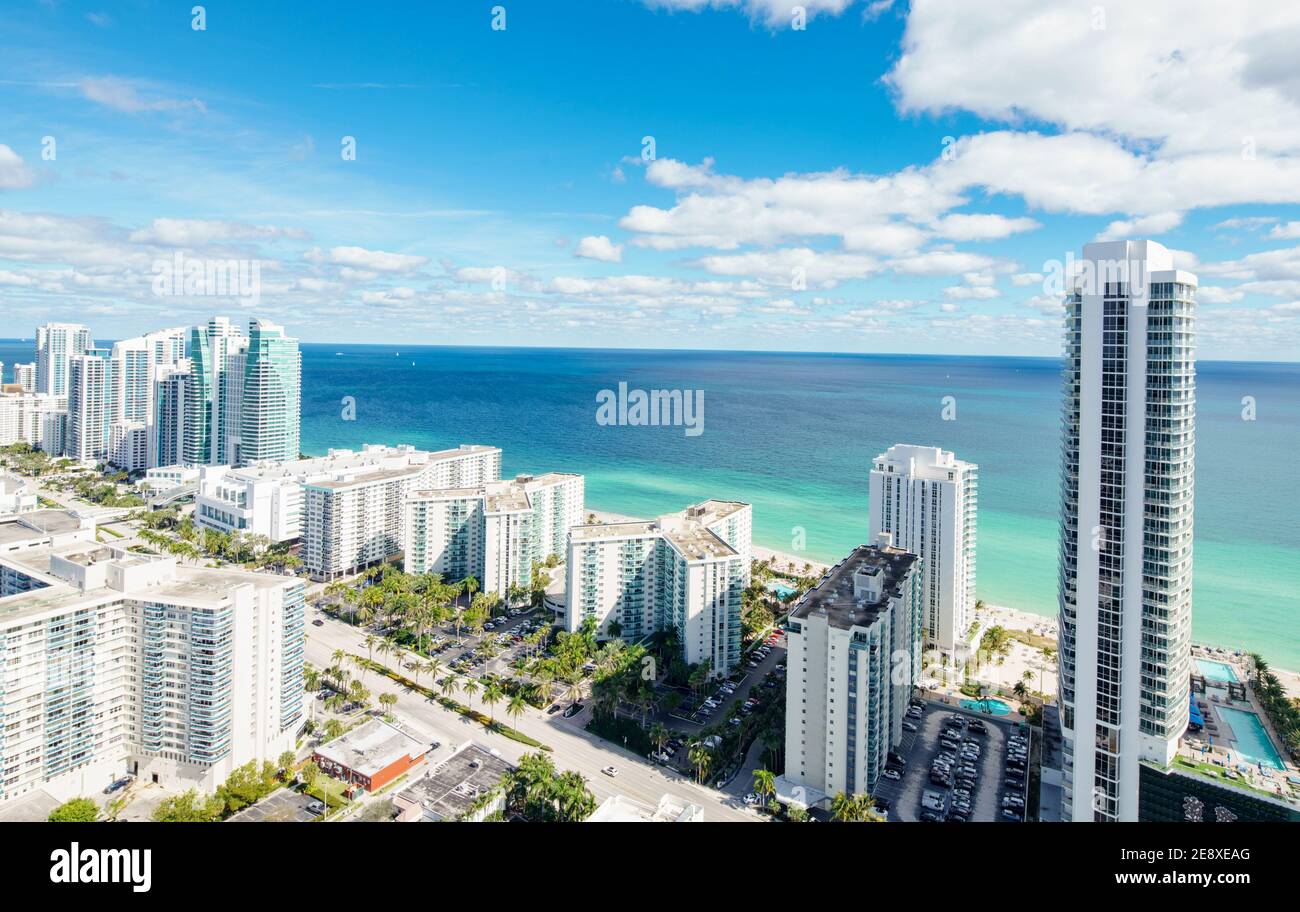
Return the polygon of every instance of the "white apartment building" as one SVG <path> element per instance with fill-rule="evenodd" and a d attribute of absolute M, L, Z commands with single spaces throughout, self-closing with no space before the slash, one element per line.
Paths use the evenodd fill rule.
<path fill-rule="evenodd" d="M 576 632 L 587 617 L 595 620 L 599 636 L 636 639 L 663 629 L 675 630 L 688 664 L 709 663 L 714 675 L 725 675 L 738 663 L 741 653 L 741 597 L 749 581 L 752 534 L 752 507 L 744 503 L 710 500 L 651 521 L 578 526 L 569 531 L 566 628 Z"/>
<path fill-rule="evenodd" d="M 569 529 L 584 522 L 584 477 L 577 474 L 549 473 L 535 476 L 525 475 L 473 487 L 414 491 L 407 500 L 403 554 L 407 573 L 437 573 L 450 580 L 472 576 L 480 581 L 482 591 L 506 597 L 511 586 L 529 587 L 534 562 L 540 562 L 552 555 L 564 559 Z"/>
<path fill-rule="evenodd" d="M 329 466 L 301 482 L 302 560 L 316 579 L 332 579 L 399 555 L 405 536 L 405 501 L 416 490 L 473 487 L 500 479 L 501 450 L 495 447 L 463 444 L 459 448 L 433 452 L 416 450 L 408 445 L 392 448 L 367 446 L 362 452 L 363 459 L 344 459 L 338 466 Z"/>
<path fill-rule="evenodd" d="M 1066 299 L 1059 597 L 1061 715 L 1064 740 L 1064 819 L 1078 821 L 1137 821 L 1140 762 L 1169 765 L 1188 722 L 1190 683 L 1193 458 L 1195 406 L 1194 315 L 1196 276 L 1175 268 L 1170 251 L 1149 240 L 1086 244 L 1075 289 Z"/>
<path fill-rule="evenodd" d="M 418 450 L 409 445 L 389 446 L 368 443 L 359 451 L 331 448 L 325 456 L 294 460 L 260 462 L 243 467 L 203 466 L 200 470 L 195 512 L 196 523 L 220 531 L 265 535 L 276 543 L 303 539 L 304 529 L 304 485 L 347 478 L 366 478 L 389 471 L 424 473 L 431 479 L 479 478 L 481 473 L 499 475 L 500 450 L 482 447 L 431 452 Z"/>
<path fill-rule="evenodd" d="M 896 444 L 873 460 L 869 481 L 869 540 L 877 541 L 881 533 L 890 533 L 894 545 L 923 558 L 923 584 L 925 604 L 925 638 L 928 645 L 961 662 L 967 647 L 965 636 L 974 618 L 976 563 L 977 465 L 956 459 L 954 454 L 936 447 Z"/>
<path fill-rule="evenodd" d="M 144 472 L 148 467 L 148 429 L 143 421 L 119 420 L 112 423 L 110 430 L 110 444 L 108 460 L 114 467 L 127 472 Z"/>
<path fill-rule="evenodd" d="M 36 365 L 34 361 L 30 363 L 15 363 L 12 367 L 13 383 L 19 386 L 23 392 L 32 393 L 36 392 Z"/>
<path fill-rule="evenodd" d="M 0 447 L 22 442 L 43 450 L 51 456 L 60 456 L 64 454 L 68 420 L 67 397 L 30 393 L 6 392 L 0 394 Z"/>
<path fill-rule="evenodd" d="M 303 582 L 274 575 L 181 566 L 172 559 L 149 558 L 94 541 L 94 525 L 58 511 L 40 511 L 0 525 L 0 732 L 0 802 L 39 787 L 60 799 L 93 793 L 127 772 L 165 785 L 211 791 L 236 767 L 253 760 L 272 760 L 294 744 L 306 712 L 303 681 Z"/>
<path fill-rule="evenodd" d="M 87 465 L 97 465 L 108 461 L 111 453 L 111 427 L 114 419 L 113 396 L 113 362 L 102 349 L 71 357 L 67 380 L 68 414 L 68 430 L 65 453 L 71 459 Z"/>
<path fill-rule="evenodd" d="M 170 375 L 187 361 L 184 356 L 187 330 L 182 326 L 153 332 L 114 343 L 111 352 L 112 370 L 112 418 L 115 425 L 109 460 L 118 468 L 128 471 L 141 471 L 159 463 L 152 461 L 157 456 L 156 441 L 159 435 L 159 380 Z M 136 425 L 144 429 L 145 446 L 136 446 Z M 120 449 L 117 442 L 120 435 L 125 435 L 129 450 Z M 115 427 L 118 423 L 126 425 L 121 431 Z"/>
<path fill-rule="evenodd" d="M 873 792 L 890 750 L 900 742 L 904 716 L 920 669 L 924 610 L 919 557 L 889 545 L 885 535 L 878 545 L 861 545 L 832 568 L 815 587 L 802 596 L 787 621 L 786 768 L 777 781 L 778 797 L 805 807 L 817 805 L 841 792 L 849 795 Z"/>
<path fill-rule="evenodd" d="M 94 345 L 89 329 L 82 324 L 58 323 L 48 323 L 36 328 L 36 392 L 59 396 L 67 396 L 69 392 L 69 374 L 71 366 L 71 359 L 92 349 Z"/>

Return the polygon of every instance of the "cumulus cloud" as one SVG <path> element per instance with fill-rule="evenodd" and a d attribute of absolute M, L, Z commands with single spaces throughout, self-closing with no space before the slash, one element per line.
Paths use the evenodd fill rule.
<path fill-rule="evenodd" d="M 35 179 L 35 175 L 20 156 L 8 145 L 0 144 L 0 190 L 7 190 L 22 189 L 32 185 Z"/>
<path fill-rule="evenodd" d="M 606 235 L 583 237 L 579 242 L 574 255 L 581 258 L 586 258 L 611 263 L 621 262 L 623 246 L 613 244 Z"/>
<path fill-rule="evenodd" d="M 338 246 L 330 249 L 327 255 L 323 255 L 317 248 L 307 254 L 306 258 L 312 261 L 326 260 L 333 264 L 362 270 L 372 273 L 406 273 L 414 271 L 428 263 L 428 258 L 423 256 L 402 254 L 364 248 L 355 246 Z"/>

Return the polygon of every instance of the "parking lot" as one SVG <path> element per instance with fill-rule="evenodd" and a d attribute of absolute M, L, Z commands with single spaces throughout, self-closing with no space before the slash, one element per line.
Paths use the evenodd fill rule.
<path fill-rule="evenodd" d="M 315 820 L 323 810 L 318 801 L 310 796 L 287 789 L 282 789 L 230 817 L 228 822 L 309 822 Z"/>
<path fill-rule="evenodd" d="M 905 732 L 896 753 L 897 761 L 890 764 L 899 774 L 898 780 L 882 775 L 874 795 L 888 803 L 889 820 L 906 822 L 943 820 L 1004 821 L 1023 819 L 1028 776 L 1019 759 L 1021 738 L 1018 722 L 962 710 L 941 703 L 923 702 L 922 717 L 914 722 L 917 732 Z"/>
<path fill-rule="evenodd" d="M 689 731 L 699 727 L 727 719 L 736 703 L 750 700 L 752 688 L 762 683 L 771 671 L 784 671 L 786 653 L 784 633 L 778 630 L 771 633 L 760 647 L 746 656 L 737 669 L 728 679 L 714 683 L 697 703 L 689 697 L 673 711 L 671 718 L 677 728 Z"/>

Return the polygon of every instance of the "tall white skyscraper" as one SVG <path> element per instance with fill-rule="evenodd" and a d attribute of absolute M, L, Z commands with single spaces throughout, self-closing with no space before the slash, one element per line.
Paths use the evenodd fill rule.
<path fill-rule="evenodd" d="M 111 452 L 114 413 L 113 394 L 113 375 L 114 363 L 105 349 L 71 356 L 67 384 L 68 418 L 66 456 L 78 462 L 91 465 L 107 462 Z"/>
<path fill-rule="evenodd" d="M 131 442 L 127 449 L 114 445 L 112 460 L 117 467 L 129 471 L 141 470 L 159 464 L 150 459 L 155 450 L 146 443 L 157 438 L 157 392 L 155 385 L 158 378 L 184 360 L 185 327 L 175 327 L 116 342 L 112 347 L 113 375 L 113 437 Z"/>
<path fill-rule="evenodd" d="M 870 472 L 869 527 L 871 540 L 878 540 L 881 533 L 890 533 L 894 545 L 922 558 L 925 642 L 950 655 L 964 650 L 964 636 L 973 619 L 976 575 L 977 465 L 955 459 L 954 453 L 931 447 L 896 444 L 875 459 Z"/>
<path fill-rule="evenodd" d="M 72 357 L 88 351 L 94 344 L 88 328 L 82 324 L 48 323 L 36 328 L 36 372 L 37 392 L 62 396 L 68 395 L 68 377 Z"/>
<path fill-rule="evenodd" d="M 1086 244 L 1075 288 L 1066 298 L 1059 596 L 1061 709 L 1064 738 L 1064 818 L 1071 821 L 1137 820 L 1139 762 L 1170 763 L 1189 720 L 1193 462 L 1195 401 L 1194 326 L 1195 275 L 1175 268 L 1169 250 L 1149 240 Z"/>

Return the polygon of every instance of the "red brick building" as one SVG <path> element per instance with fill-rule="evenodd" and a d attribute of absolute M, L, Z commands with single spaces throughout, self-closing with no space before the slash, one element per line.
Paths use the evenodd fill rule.
<path fill-rule="evenodd" d="M 324 772 L 336 778 L 356 785 L 368 792 L 373 792 L 383 787 L 422 761 L 430 746 L 393 725 L 379 719 L 374 719 L 333 741 L 317 748 L 313 759 Z"/>

